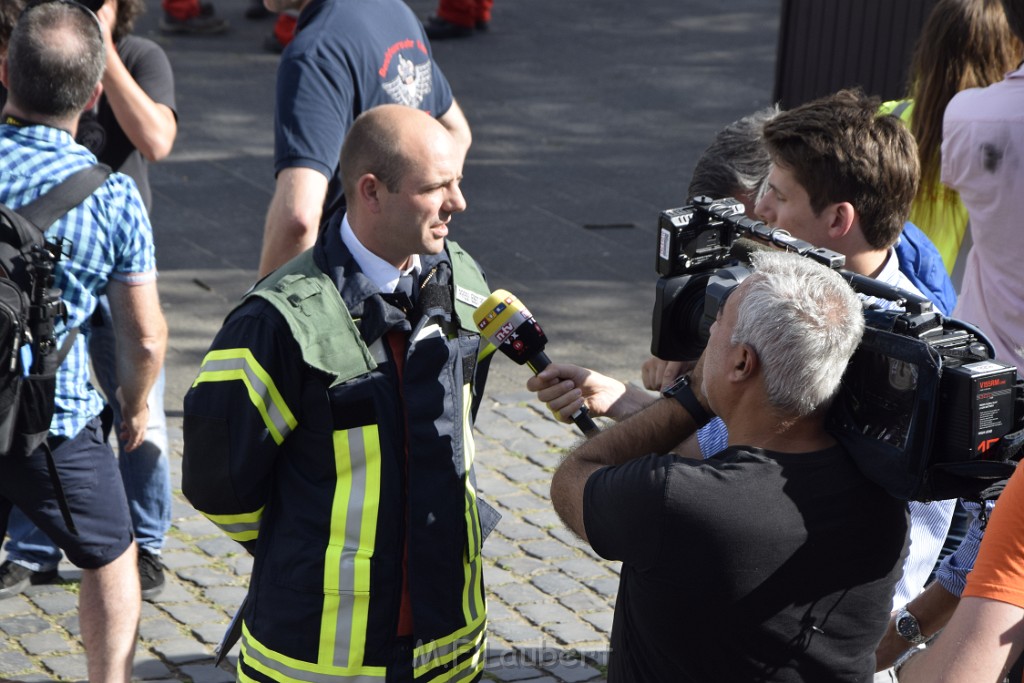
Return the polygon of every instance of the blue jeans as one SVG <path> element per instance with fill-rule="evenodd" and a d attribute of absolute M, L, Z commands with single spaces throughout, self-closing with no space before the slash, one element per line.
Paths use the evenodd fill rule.
<path fill-rule="evenodd" d="M 167 428 L 163 402 L 165 375 L 163 367 L 148 398 L 149 420 L 144 444 L 127 454 L 119 440 L 119 467 L 129 505 L 134 535 L 140 547 L 154 554 L 159 554 L 171 521 L 171 494 Z M 96 308 L 102 323 L 89 327 L 89 349 L 93 367 L 93 378 L 107 397 L 114 412 L 114 436 L 118 435 L 122 417 L 115 395 L 116 387 L 115 342 L 108 298 L 103 295 Z M 9 559 L 34 571 L 45 571 L 56 568 L 61 556 L 59 548 L 16 508 L 11 511 L 6 548 Z"/>

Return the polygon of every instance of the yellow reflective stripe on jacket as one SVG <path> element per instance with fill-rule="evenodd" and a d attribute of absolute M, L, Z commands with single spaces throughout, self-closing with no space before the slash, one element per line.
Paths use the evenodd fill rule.
<path fill-rule="evenodd" d="M 463 605 L 463 613 L 467 624 L 475 624 L 485 612 L 485 606 L 482 588 L 482 563 L 479 556 L 482 548 L 481 527 L 476 496 L 471 477 L 467 475 L 465 479 L 466 491 L 466 501 L 465 516 L 467 527 L 467 556 L 464 560 Z M 462 390 L 463 394 L 462 401 L 463 411 L 462 418 L 464 471 L 468 473 L 472 470 L 475 454 L 475 443 L 472 436 L 471 409 L 472 398 L 470 384 L 464 384 Z"/>
<path fill-rule="evenodd" d="M 273 651 L 257 641 L 248 630 L 247 625 L 243 620 L 241 642 L 241 655 L 246 665 L 275 681 L 283 683 L 336 683 L 342 679 L 348 683 L 384 683 L 386 672 L 384 667 L 341 668 L 332 666 L 301 661 Z M 239 666 L 238 671 L 239 680 L 243 680 L 242 673 L 243 669 Z"/>
<path fill-rule="evenodd" d="M 202 513 L 232 539 L 239 542 L 255 540 L 258 536 L 259 529 L 264 507 L 260 507 L 256 512 L 226 515 L 218 515 L 206 513 Z"/>
<path fill-rule="evenodd" d="M 272 379 L 266 372 L 248 349 L 237 348 L 210 351 L 204 359 L 199 375 L 192 386 L 206 382 L 242 381 L 246 387 L 251 401 L 262 417 L 275 443 L 280 445 L 288 434 L 297 426 L 297 421 L 285 402 Z"/>
<path fill-rule="evenodd" d="M 486 618 L 482 615 L 478 621 L 461 629 L 450 636 L 432 641 L 414 648 L 413 674 L 415 678 L 436 683 L 451 681 L 459 681 L 474 676 L 485 665 Z M 462 657 L 466 657 L 465 661 L 450 669 L 445 669 L 444 666 Z M 424 676 L 432 669 L 441 667 L 437 676 Z"/>
<path fill-rule="evenodd" d="M 334 451 L 337 482 L 332 506 L 330 537 L 325 560 L 324 585 L 325 596 L 320 636 L 319 660 L 322 664 L 343 669 L 363 669 L 370 602 L 370 562 L 376 542 L 376 530 L 380 498 L 380 445 L 377 425 L 370 425 L 334 433 Z"/>

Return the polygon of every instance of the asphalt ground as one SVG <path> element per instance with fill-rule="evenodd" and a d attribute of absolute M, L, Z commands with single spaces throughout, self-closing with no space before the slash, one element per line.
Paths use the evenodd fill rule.
<path fill-rule="evenodd" d="M 491 286 L 512 291 L 530 308 L 549 336 L 547 355 L 635 381 L 649 349 L 655 275 L 655 228 L 660 210 L 681 205 L 694 162 L 720 126 L 770 103 L 780 4 L 746 0 L 652 0 L 634 4 L 605 0 L 497 0 L 490 32 L 432 46 L 475 134 L 462 185 L 470 208 L 453 221 L 452 234 L 485 267 Z M 261 48 L 273 22 L 243 19 L 249 0 L 216 0 L 217 11 L 232 23 L 222 36 L 162 36 L 158 31 L 159 3 L 147 0 L 149 10 L 135 30 L 163 45 L 176 72 L 179 135 L 172 155 L 151 169 L 161 297 L 170 328 L 166 403 L 173 451 L 174 523 L 163 555 L 169 583 L 161 597 L 144 605 L 135 668 L 136 680 L 214 682 L 235 680 L 229 669 L 212 666 L 212 650 L 244 595 L 251 561 L 180 496 L 181 401 L 222 318 L 255 279 L 265 212 L 272 194 L 273 96 L 277 58 Z M 619 565 L 602 560 L 565 530 L 549 506 L 549 473 L 577 436 L 571 427 L 554 422 L 523 388 L 529 371 L 501 357 L 493 362 L 487 397 L 477 423 L 479 489 L 505 516 L 484 547 L 490 616 L 487 678 L 497 681 L 602 681 Z M 78 570 L 64 563 L 59 584 L 38 586 L 0 604 L 0 680 L 74 681 L 86 678 L 76 612 Z M 426 18 L 435 8 L 433 0 L 408 0 L 415 13 Z"/>

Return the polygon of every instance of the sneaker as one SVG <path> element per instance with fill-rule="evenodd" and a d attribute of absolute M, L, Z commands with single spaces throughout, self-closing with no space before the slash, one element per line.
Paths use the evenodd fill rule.
<path fill-rule="evenodd" d="M 274 14 L 264 6 L 262 0 L 253 0 L 250 6 L 245 10 L 244 15 L 246 19 L 255 20 L 259 20 L 269 18 Z"/>
<path fill-rule="evenodd" d="M 470 37 L 475 31 L 474 26 L 467 26 L 459 25 L 436 16 L 431 16 L 424 25 L 425 31 L 430 40 L 444 40 L 448 39 Z"/>
<path fill-rule="evenodd" d="M 188 19 L 177 19 L 165 13 L 159 23 L 160 30 L 165 33 L 196 34 L 217 34 L 225 32 L 228 27 L 227 21 L 215 15 L 212 10 L 212 6 L 201 7 L 201 14 Z"/>
<path fill-rule="evenodd" d="M 11 561 L 5 561 L 0 566 L 0 599 L 10 598 L 21 593 L 30 585 L 36 585 L 52 583 L 59 577 L 56 569 L 36 572 Z"/>
<path fill-rule="evenodd" d="M 264 38 L 263 45 L 263 49 L 268 52 L 276 54 L 281 54 L 285 47 L 278 39 L 274 33 L 271 33 Z"/>
<path fill-rule="evenodd" d="M 139 573 L 142 599 L 147 600 L 155 598 L 163 591 L 165 584 L 164 568 L 158 555 L 149 552 L 140 548 L 138 552 L 138 569 Z"/>

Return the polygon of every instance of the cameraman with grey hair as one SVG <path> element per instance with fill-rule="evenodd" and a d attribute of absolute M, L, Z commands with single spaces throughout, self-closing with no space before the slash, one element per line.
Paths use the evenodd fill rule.
<path fill-rule="evenodd" d="M 753 273 L 731 291 L 720 308 L 706 348 L 693 373 L 669 388 L 663 398 L 577 447 L 559 467 L 552 480 L 551 499 L 563 521 L 602 557 L 623 562 L 612 633 L 609 681 L 752 680 L 793 681 L 865 681 L 875 669 L 874 649 L 886 626 L 892 591 L 899 575 L 907 525 L 906 506 L 866 479 L 824 427 L 825 415 L 864 329 L 861 303 L 840 275 L 797 254 L 755 253 Z M 707 460 L 694 460 L 669 452 L 715 414 L 729 426 L 729 448 Z"/>

